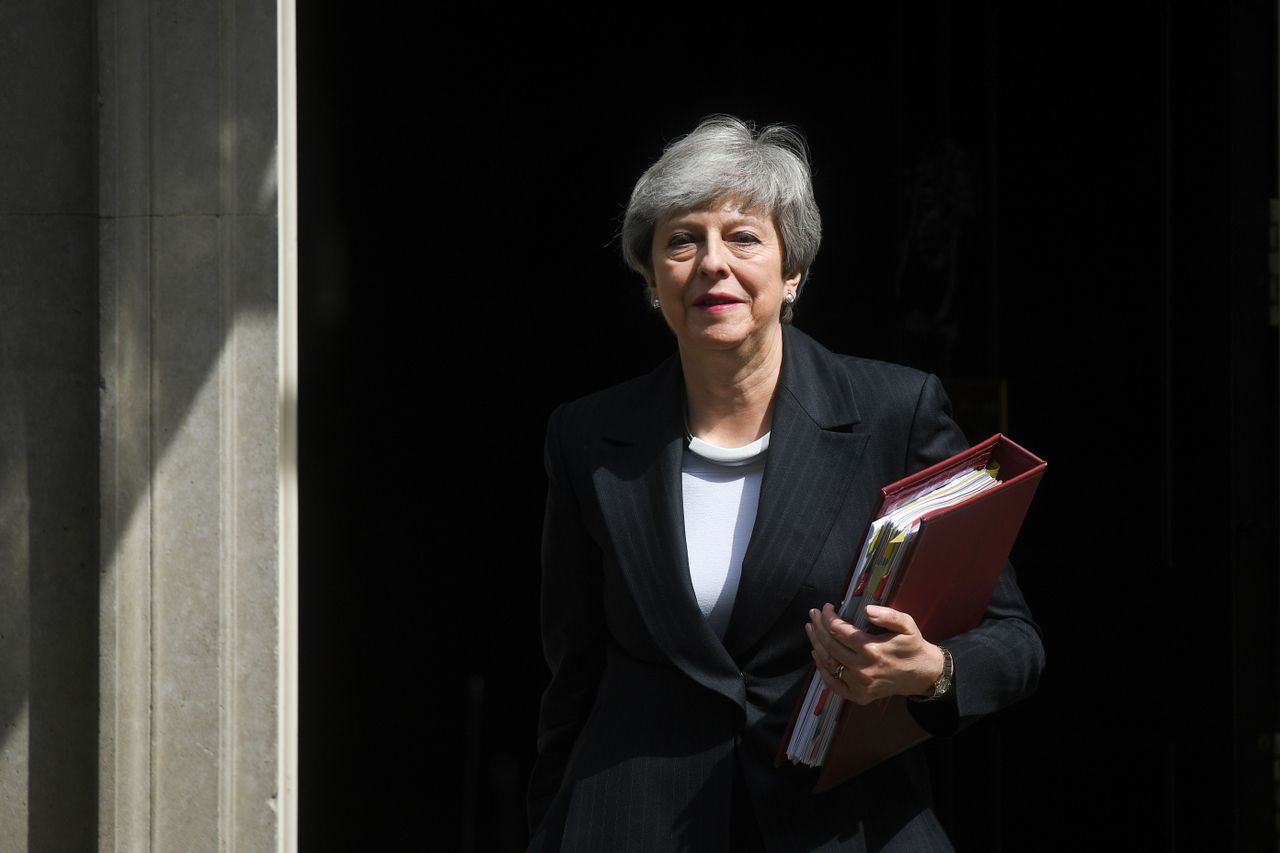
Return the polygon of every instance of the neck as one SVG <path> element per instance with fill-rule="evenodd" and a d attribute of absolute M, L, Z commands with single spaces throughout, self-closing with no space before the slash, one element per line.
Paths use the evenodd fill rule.
<path fill-rule="evenodd" d="M 763 345 L 746 354 L 738 350 L 689 352 L 682 346 L 680 352 L 688 405 L 688 426 L 692 434 L 714 445 L 725 447 L 735 447 L 750 443 L 771 430 L 773 402 L 782 364 L 782 334 L 780 325 Z"/>

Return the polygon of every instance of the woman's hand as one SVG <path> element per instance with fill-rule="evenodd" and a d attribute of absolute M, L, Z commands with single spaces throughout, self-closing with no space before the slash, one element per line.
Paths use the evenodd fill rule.
<path fill-rule="evenodd" d="M 813 647 L 812 656 L 825 684 L 840 696 L 862 705 L 890 695 L 926 695 L 943 672 L 944 662 L 941 649 L 923 639 L 912 616 L 886 607 L 870 605 L 865 609 L 870 622 L 891 632 L 872 635 L 839 618 L 833 606 L 827 603 L 821 611 L 811 610 L 806 632 Z"/>

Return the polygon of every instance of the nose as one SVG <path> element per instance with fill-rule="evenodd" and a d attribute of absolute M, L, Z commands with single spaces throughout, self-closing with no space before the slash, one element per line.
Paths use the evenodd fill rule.
<path fill-rule="evenodd" d="M 713 279 L 719 280 L 728 277 L 730 271 L 728 261 L 727 248 L 719 237 L 712 235 L 705 240 L 699 271 Z"/>

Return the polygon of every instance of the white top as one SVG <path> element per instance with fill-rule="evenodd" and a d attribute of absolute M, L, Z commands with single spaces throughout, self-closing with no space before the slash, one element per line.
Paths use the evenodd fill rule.
<path fill-rule="evenodd" d="M 686 543 L 691 581 L 699 606 L 718 636 L 723 637 L 727 629 L 740 582 L 742 563 L 756 518 L 761 484 L 770 435 L 738 448 L 720 448 L 693 437 L 682 457 L 682 488 Z"/>

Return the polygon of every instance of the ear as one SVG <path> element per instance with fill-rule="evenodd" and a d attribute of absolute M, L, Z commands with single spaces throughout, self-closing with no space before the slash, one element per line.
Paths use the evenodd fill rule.
<path fill-rule="evenodd" d="M 651 276 L 645 275 L 644 279 L 646 287 L 646 295 L 645 300 L 647 305 L 651 307 L 654 300 L 658 298 L 658 293 L 655 282 Z"/>
<path fill-rule="evenodd" d="M 802 270 L 793 275 L 789 276 L 784 279 L 784 284 L 789 290 L 798 291 L 799 285 L 804 275 L 804 271 Z"/>

